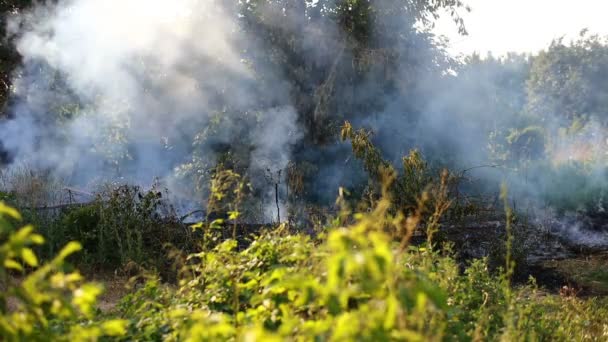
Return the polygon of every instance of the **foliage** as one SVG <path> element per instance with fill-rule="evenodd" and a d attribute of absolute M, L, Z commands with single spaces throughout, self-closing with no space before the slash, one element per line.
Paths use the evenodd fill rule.
<path fill-rule="evenodd" d="M 228 7 L 238 12 L 243 31 L 249 34 L 255 42 L 264 47 L 263 52 L 255 54 L 254 49 L 243 48 L 243 60 L 252 67 L 258 81 L 256 89 L 275 89 L 276 79 L 265 70 L 279 71 L 287 90 L 285 95 L 261 93 L 255 96 L 256 102 L 245 109 L 231 106 L 222 99 L 225 94 L 217 94 L 216 105 L 209 109 L 212 118 L 207 126 L 201 127 L 193 142 L 193 159 L 179 168 L 181 174 L 192 177 L 203 195 L 209 195 L 207 187 L 216 166 L 216 160 L 209 162 L 209 154 L 218 155 L 219 163 L 249 179 L 255 191 L 268 186 L 260 183 L 248 168 L 252 159 L 251 132 L 264 123 L 259 120 L 259 113 L 280 105 L 294 106 L 303 137 L 294 150 L 293 161 L 299 165 L 308 163 L 318 165 L 323 164 L 323 148 L 335 145 L 342 121 L 364 118 L 383 110 L 388 96 L 415 98 L 421 91 L 415 81 L 418 75 L 438 75 L 456 63 L 444 50 L 444 46 L 429 30 L 441 12 L 449 13 L 460 32 L 465 31 L 460 14 L 468 9 L 461 0 L 383 1 L 323 0 L 319 1 L 297 0 L 256 0 L 252 1 L 226 1 Z M 302 179 L 307 187 L 317 182 L 321 168 L 307 170 L 312 174 Z M 412 108 L 410 116 L 420 115 L 420 108 Z M 226 132 L 233 132 L 227 140 Z"/>
<path fill-rule="evenodd" d="M 543 158 L 545 155 L 545 140 L 543 128 L 536 126 L 529 126 L 520 130 L 515 129 L 505 138 L 509 144 L 509 155 L 511 160 L 517 163 L 524 163 L 530 160 L 537 160 Z"/>
<path fill-rule="evenodd" d="M 256 90 L 277 83 L 263 72 L 269 68 L 285 77 L 285 93 L 252 92 L 253 104 L 231 107 L 225 97 L 236 95 L 219 86 L 209 100 L 210 119 L 186 145 L 193 155 L 177 171 L 192 180 L 191 196 L 208 199 L 203 222 L 186 228 L 159 191 L 143 192 L 137 187 L 122 186 L 101 194 L 94 203 L 59 212 L 59 221 L 36 214 L 36 208 L 49 202 L 50 181 L 25 174 L 11 181 L 12 191 L 0 192 L 0 199 L 19 203 L 28 219 L 41 224 L 48 243 L 29 226 L 16 231 L 10 226 L 21 217 L 16 211 L 0 205 L 0 285 L 0 333 L 5 340 L 111 340 L 277 340 L 606 340 L 608 328 L 606 299 L 584 299 L 546 294 L 533 283 L 515 286 L 512 281 L 521 245 L 511 209 L 506 205 L 506 241 L 496 240 L 490 258 L 458 263 L 440 228 L 453 209 L 453 191 L 461 177 L 433 167 L 491 159 L 524 176 L 520 187 L 533 189 L 538 198 L 562 212 L 604 208 L 605 171 L 590 164 L 598 154 L 574 151 L 584 156 L 566 164 L 560 154 L 571 155 L 564 141 L 578 143 L 593 134 L 603 143 L 603 136 L 586 130 L 596 121 L 606 127 L 605 103 L 606 43 L 597 37 L 584 37 L 568 46 L 559 40 L 537 57 L 510 55 L 502 59 L 471 57 L 461 66 L 444 51 L 445 45 L 428 31 L 440 12 L 449 12 L 461 33 L 466 32 L 459 12 L 468 8 L 459 0 L 382 1 L 352 0 L 254 0 L 232 1 L 243 30 L 264 47 L 260 53 L 244 45 L 238 58 L 251 67 Z M 294 106 L 305 138 L 294 149 L 293 159 L 286 171 L 288 200 L 307 201 L 309 184 L 317 181 L 320 161 L 329 159 L 322 149 L 335 145 L 335 156 L 345 152 L 335 140 L 347 141 L 369 177 L 366 188 L 352 196 L 342 187 L 337 205 L 341 211 L 327 223 L 310 215 L 306 219 L 324 224 L 306 226 L 316 236 L 290 231 L 288 224 L 252 233 L 241 224 L 255 215 L 268 184 L 255 183 L 266 178 L 250 169 L 255 148 L 250 134 L 266 124 L 260 112 L 287 104 Z M 402 116 L 397 120 L 415 123 L 445 110 L 440 127 L 473 134 L 466 137 L 444 137 L 404 143 L 410 151 L 396 166 L 375 143 L 371 130 L 352 128 L 385 111 L 394 98 Z M 77 264 L 113 270 L 127 264 L 159 272 L 123 299 L 109 322 L 96 314 L 95 303 L 101 287 L 85 282 L 79 272 L 67 272 L 66 257 Z M 121 130 L 127 123 L 115 122 L 108 141 L 93 147 L 117 170 L 138 161 Z M 17 64 L 16 52 L 1 46 L 0 60 L 0 105 L 8 92 L 7 76 Z M 75 95 L 66 90 L 67 102 L 50 106 L 51 120 L 64 121 L 82 113 Z M 1 1 L 2 15 L 29 5 L 29 1 Z M 52 75 L 50 88 L 62 94 L 61 77 Z M 69 256 L 81 246 L 73 243 L 62 249 L 65 241 L 80 240 L 84 250 L 79 256 Z M 415 245 L 411 239 L 415 231 L 424 231 L 426 240 Z M 488 138 L 490 143 L 472 152 L 471 146 Z M 415 147 L 431 152 L 429 163 Z M 316 44 L 319 50 L 311 57 L 309 44 Z M 36 251 L 49 262 L 41 266 Z M 289 221 L 296 215 L 290 205 Z M 598 145 L 595 139 L 583 145 Z"/>
<path fill-rule="evenodd" d="M 27 341 L 71 340 L 94 341 L 103 336 L 116 336 L 124 334 L 126 321 L 120 320 L 98 321 L 92 322 L 96 315 L 95 305 L 96 299 L 102 290 L 99 285 L 85 282 L 79 272 L 65 272 L 64 267 L 67 257 L 80 250 L 82 246 L 76 242 L 68 243 L 50 262 L 40 265 L 32 247 L 44 243 L 44 237 L 34 232 L 33 226 L 26 226 L 15 230 L 11 223 L 22 220 L 20 214 L 15 210 L 0 203 L 0 270 L 0 283 L 3 290 L 0 294 L 0 336 L 7 341 Z"/>
<path fill-rule="evenodd" d="M 13 209 L 2 207 L 3 244 L 0 248 L 0 274 L 5 291 L 0 295 L 3 305 L 1 331 L 7 340 L 95 340 L 105 335 L 104 340 L 117 339 L 166 341 L 199 340 L 441 340 L 594 340 L 606 338 L 606 300 L 584 299 L 543 294 L 534 284 L 514 287 L 511 281 L 513 267 L 511 249 L 514 242 L 508 228 L 505 249 L 507 254 L 504 266 L 498 273 L 490 273 L 486 259 L 474 260 L 462 272 L 449 247 L 439 248 L 430 240 L 420 245 L 412 245 L 406 232 L 423 223 L 429 231 L 439 218 L 423 220 L 418 211 L 406 217 L 400 210 L 392 212 L 390 184 L 395 178 L 386 178 L 382 184 L 382 195 L 369 213 L 351 214 L 347 211 L 318 237 L 291 232 L 282 225 L 270 231 L 262 232 L 246 246 L 240 247 L 239 241 L 215 233 L 227 223 L 221 220 L 193 226 L 195 230 L 204 229 L 208 231 L 204 236 L 216 236 L 215 243 L 202 243 L 198 252 L 190 253 L 180 271 L 177 286 L 163 283 L 153 275 L 123 299 L 115 311 L 103 317 L 96 314 L 95 299 L 101 291 L 99 287 L 85 282 L 78 272 L 63 273 L 65 258 L 81 246 L 72 242 L 50 262 L 40 267 L 31 247 L 44 241 L 30 226 L 15 231 L 10 228 L 11 221 L 18 220 L 21 216 Z M 216 184 L 216 197 L 238 195 L 241 182 L 228 174 L 217 181 L 230 180 L 226 185 Z M 35 270 L 21 280 L 14 272 L 31 269 Z M 512 223 L 511 209 L 507 206 L 507 227 Z M 20 304 L 12 307 L 11 300 L 17 300 Z M 230 209 L 239 209 L 236 202 Z"/>
<path fill-rule="evenodd" d="M 540 177 L 530 177 L 529 181 L 530 185 L 539 191 L 539 197 L 552 208 L 560 213 L 570 212 L 570 213 L 587 211 L 591 213 L 602 212 L 606 204 L 606 194 L 608 183 L 608 172 L 602 168 L 598 169 L 592 166 L 573 161 L 569 163 L 556 166 L 544 164 L 536 164 L 532 166 L 537 169 L 530 172 L 533 175 L 540 174 Z"/>
<path fill-rule="evenodd" d="M 350 123 L 346 122 L 342 129 L 341 136 L 342 140 L 350 140 L 354 156 L 363 161 L 364 167 L 372 182 L 367 194 L 368 205 L 373 207 L 380 196 L 381 185 L 389 180 L 389 189 L 391 197 L 391 204 L 394 210 L 401 211 L 408 215 L 418 214 L 423 215 L 433 212 L 432 208 L 438 210 L 437 218 L 443 215 L 450 205 L 448 197 L 449 186 L 454 180 L 446 170 L 442 174 L 435 175 L 421 155 L 417 150 L 411 150 L 409 154 L 402 158 L 402 165 L 399 173 L 388 161 L 383 158 L 381 153 L 371 140 L 370 133 L 364 129 L 355 130 Z M 439 184 L 439 189 L 433 188 L 433 184 Z M 422 203 L 419 197 L 423 193 Z"/>
<path fill-rule="evenodd" d="M 487 260 L 475 260 L 461 273 L 457 264 L 448 251 L 435 250 L 428 245 L 417 246 L 395 243 L 390 232 L 399 231 L 408 220 L 399 215 L 394 216 L 389 213 L 390 204 L 387 198 L 382 198 L 370 214 L 356 214 L 352 225 L 329 228 L 326 236 L 315 239 L 305 235 L 288 233 L 283 227 L 261 235 L 246 249 L 238 251 L 236 241 L 229 239 L 210 249 L 191 255 L 178 289 L 151 279 L 138 291 L 124 298 L 119 309 L 122 317 L 131 319 L 129 333 L 134 339 L 157 340 L 226 340 L 230 339 L 309 340 L 543 340 L 549 339 L 566 341 L 576 337 L 586 340 L 601 339 L 607 322 L 599 316 L 607 310 L 594 301 L 543 295 L 534 284 L 516 288 L 511 287 L 509 270 L 493 276 L 488 270 Z"/>
<path fill-rule="evenodd" d="M 172 263 L 166 258 L 167 248 L 171 245 L 177 245 L 186 252 L 193 249 L 191 232 L 180 222 L 171 206 L 163 200 L 163 193 L 155 189 L 145 192 L 136 187 L 123 186 L 109 191 L 106 196 L 102 195 L 92 207 L 85 207 L 64 217 L 63 223 L 67 234 L 85 242 L 87 247 L 87 256 L 91 257 L 90 263 L 112 269 L 130 262 L 134 262 L 145 267 L 165 272 Z"/>
<path fill-rule="evenodd" d="M 562 38 L 554 41 L 547 51 L 541 52 L 532 65 L 528 82 L 529 104 L 529 110 L 540 116 L 554 115 L 570 122 L 578 117 L 587 120 L 594 118 L 606 123 L 606 107 L 605 76 L 608 71 L 607 49 L 605 39 L 598 36 L 587 34 L 587 30 L 583 30 L 578 39 L 570 44 L 565 44 Z"/>
<path fill-rule="evenodd" d="M 20 59 L 15 50 L 11 48 L 9 44 L 2 44 L 0 47 L 0 117 L 5 117 L 4 108 L 9 96 L 11 84 L 10 80 L 12 71 L 18 64 Z M 22 9 L 27 8 L 32 5 L 32 0 L 0 0 L 0 37 L 6 37 L 7 22 L 6 19 L 9 14 L 15 13 Z M 0 162 L 6 162 L 7 156 L 0 148 Z"/>
<path fill-rule="evenodd" d="M 173 266 L 175 260 L 168 254 L 177 247 L 187 253 L 195 250 L 194 235 L 186 225 L 182 223 L 172 206 L 159 190 L 155 188 L 145 192 L 135 186 L 121 186 L 115 188 L 111 187 L 99 193 L 94 201 L 85 204 L 61 205 L 53 210 L 43 210 L 27 209 L 23 211 L 25 220 L 40 226 L 40 231 L 47 237 L 47 243 L 36 248 L 43 260 L 52 258 L 67 241 L 79 241 L 83 247 L 83 251 L 72 258 L 72 262 L 88 270 L 99 270 L 114 271 L 129 264 L 159 272 L 165 280 L 174 279 L 176 273 Z"/>

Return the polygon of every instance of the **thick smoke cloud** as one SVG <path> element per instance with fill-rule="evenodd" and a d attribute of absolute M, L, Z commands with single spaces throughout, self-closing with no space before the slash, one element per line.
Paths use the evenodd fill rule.
<path fill-rule="evenodd" d="M 213 138 L 215 144 L 227 143 L 240 138 L 249 139 L 252 145 L 251 172 L 284 168 L 290 159 L 290 149 L 301 137 L 296 114 L 288 99 L 289 88 L 278 73 L 258 65 L 253 57 L 263 48 L 239 26 L 237 11 L 226 2 L 211 0 L 128 0 L 74 0 L 47 6 L 39 6 L 10 22 L 9 31 L 16 39 L 17 50 L 23 57 L 23 66 L 15 77 L 11 113 L 13 118 L 0 123 L 0 140 L 14 159 L 14 164 L 40 169 L 48 169 L 70 179 L 71 183 L 87 186 L 92 180 L 113 179 L 148 184 L 156 177 L 172 177 L 174 168 L 191 160 L 192 144 L 201 127 L 209 126 L 211 120 L 225 115 L 224 121 L 232 122 Z M 216 157 L 211 146 L 199 145 L 199 156 L 212 165 Z M 254 120 L 239 120 L 234 116 L 253 111 Z"/>
<path fill-rule="evenodd" d="M 472 169 L 466 176 L 483 182 L 484 191 L 497 194 L 500 182 L 507 181 L 514 199 L 523 207 L 530 203 L 546 221 L 560 221 L 552 210 L 543 210 L 548 201 L 563 202 L 570 192 L 558 193 L 574 177 L 553 171 L 552 166 L 578 161 L 605 160 L 605 134 L 601 124 L 591 120 L 577 135 L 559 135 L 565 120 L 547 111 L 538 122 L 545 134 L 540 155 L 510 155 L 519 162 L 527 157 L 531 162 L 519 164 L 497 159 L 496 141 L 506 138 L 492 135 L 536 122 L 526 116 L 528 99 L 526 90 L 530 64 L 528 57 L 512 56 L 506 63 L 471 63 L 462 67 L 445 55 L 442 42 L 416 23 L 416 19 L 386 15 L 374 31 L 368 50 L 362 51 L 330 20 L 312 20 L 302 2 L 289 8 L 275 7 L 271 1 L 255 9 L 263 25 L 254 27 L 294 38 L 289 43 L 296 56 L 287 56 L 267 45 L 262 34 L 244 26 L 245 19 L 237 14 L 239 2 L 212 0 L 73 0 L 36 8 L 11 20 L 8 29 L 24 62 L 14 77 L 10 119 L 0 122 L 0 142 L 14 160 L 13 166 L 25 165 L 35 169 L 50 170 L 70 183 L 88 188 L 98 182 L 110 180 L 147 185 L 159 176 L 174 194 L 190 194 L 192 185 L 175 177 L 217 164 L 223 147 L 239 142 L 244 156 L 238 157 L 261 195 L 266 219 L 277 217 L 274 199 L 276 177 L 295 159 L 307 161 L 316 169 L 308 194 L 310 200 L 331 204 L 339 186 L 356 187 L 366 183 L 360 162 L 352 158 L 348 143 L 302 141 L 307 133 L 302 119 L 314 121 L 309 127 L 323 133 L 323 125 L 349 119 L 355 126 L 368 128 L 386 157 L 395 163 L 411 149 L 417 148 L 437 166 L 459 170 Z M 575 177 L 592 192 L 607 185 L 603 166 L 596 163 Z M 279 70 L 268 61 L 273 58 L 296 59 L 289 71 Z M 581 236 L 581 224 L 562 224 L 565 237 Z M 378 0 L 378 4 L 389 7 L 394 3 Z M 287 212 L 284 202 L 279 211 Z"/>

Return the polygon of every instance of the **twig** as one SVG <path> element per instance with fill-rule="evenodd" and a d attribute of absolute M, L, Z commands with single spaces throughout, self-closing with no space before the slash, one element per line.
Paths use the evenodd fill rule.
<path fill-rule="evenodd" d="M 275 200 L 277 208 L 277 213 L 278 223 L 280 223 L 281 222 L 280 217 L 280 213 L 279 196 L 279 192 L 278 194 L 279 188 L 278 190 L 279 183 L 275 183 Z"/>
<path fill-rule="evenodd" d="M 187 218 L 195 214 L 202 213 L 203 213 L 206 211 L 202 209 L 198 209 L 193 211 L 192 211 L 184 215 L 180 218 L 180 222 L 181 220 L 182 222 Z"/>
<path fill-rule="evenodd" d="M 463 170 L 462 170 L 460 174 L 463 176 L 466 172 L 477 169 L 484 168 L 497 168 L 502 166 L 504 165 L 498 164 L 485 164 L 487 165 L 482 165 L 476 166 Z"/>

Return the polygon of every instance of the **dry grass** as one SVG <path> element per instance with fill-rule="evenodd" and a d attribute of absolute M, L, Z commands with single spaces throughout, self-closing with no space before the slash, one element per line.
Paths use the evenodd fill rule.
<path fill-rule="evenodd" d="M 34 208 L 67 203 L 71 200 L 69 193 L 65 188 L 62 181 L 47 173 L 38 171 L 26 166 L 17 166 L 0 172 L 0 190 L 8 193 L 12 193 L 17 203 L 14 203 L 19 207 L 25 207 Z"/>

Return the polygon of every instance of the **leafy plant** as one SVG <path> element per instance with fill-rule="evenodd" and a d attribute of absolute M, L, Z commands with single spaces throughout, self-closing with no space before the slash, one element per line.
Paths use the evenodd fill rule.
<path fill-rule="evenodd" d="M 512 235 L 508 232 L 505 247 L 507 253 L 505 264 L 498 273 L 491 273 L 486 259 L 474 260 L 462 273 L 449 248 L 432 248 L 433 244 L 411 245 L 405 236 L 404 241 L 394 241 L 393 233 L 421 220 L 417 217 L 391 213 L 389 183 L 383 183 L 383 194 L 371 212 L 363 214 L 341 213 L 353 217 L 339 220 L 316 239 L 306 235 L 291 233 L 282 226 L 258 236 L 244 249 L 239 249 L 237 240 L 229 239 L 189 256 L 177 289 L 152 278 L 139 290 L 123 299 L 119 309 L 122 317 L 130 318 L 129 335 L 135 339 L 158 340 L 226 340 L 235 339 L 294 340 L 525 340 L 547 339 L 567 341 L 578 335 L 589 341 L 602 336 L 606 320 L 595 316 L 607 311 L 592 300 L 541 295 L 535 284 L 514 287 L 511 280 L 513 270 Z M 508 226 L 512 224 L 512 212 L 506 205 Z M 435 224 L 430 220 L 423 224 Z"/>
<path fill-rule="evenodd" d="M 14 230 L 12 223 L 21 220 L 21 215 L 15 210 L 0 203 L 0 281 L 3 290 L 0 294 L 0 335 L 3 340 L 12 341 L 27 340 L 31 341 L 64 340 L 88 340 L 93 341 L 103 336 L 119 336 L 125 333 L 125 320 L 101 320 L 94 322 L 88 321 L 96 317 L 95 302 L 102 289 L 99 285 L 84 282 L 84 278 L 77 271 L 65 273 L 64 269 L 66 258 L 81 249 L 80 243 L 74 242 L 68 243 L 50 262 L 40 265 L 32 247 L 43 244 L 45 239 L 34 231 L 33 226 L 27 226 Z"/>

